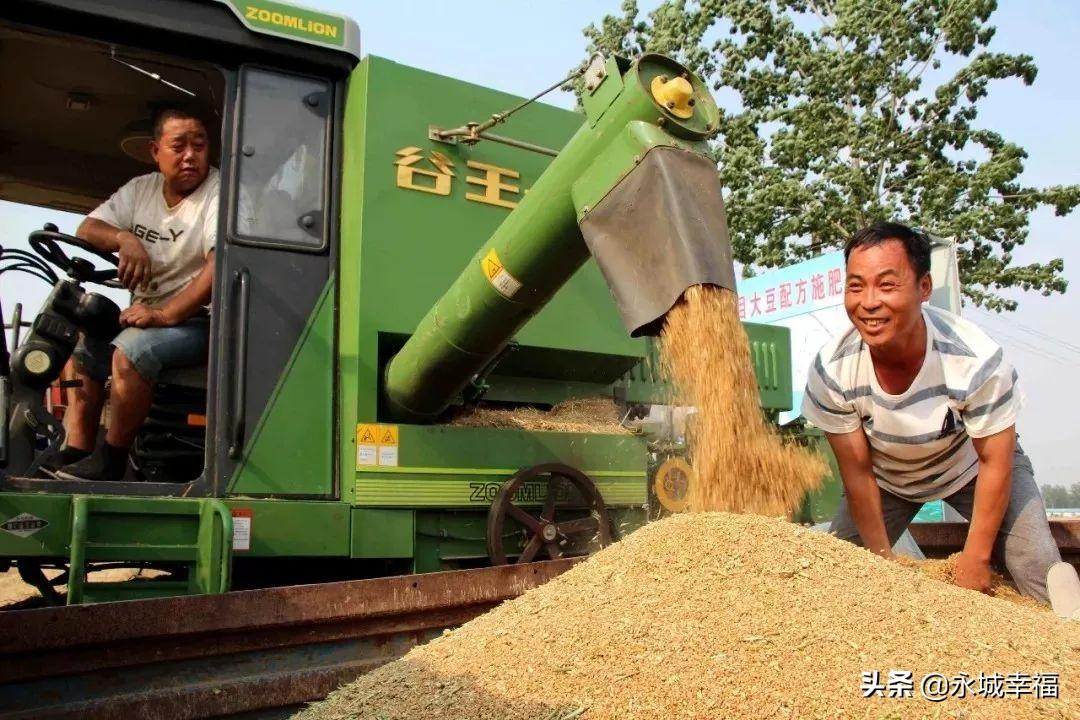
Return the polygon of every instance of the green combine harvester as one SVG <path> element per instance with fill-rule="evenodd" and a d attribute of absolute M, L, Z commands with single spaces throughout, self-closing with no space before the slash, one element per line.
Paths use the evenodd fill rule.
<path fill-rule="evenodd" d="M 49 226 L 29 238 L 45 264 L 24 252 L 20 259 L 54 287 L 27 333 L 0 348 L 3 430 L 0 434 L 0 568 L 14 566 L 56 603 L 55 584 L 67 583 L 66 603 L 225 591 L 232 588 L 512 563 L 588 552 L 645 523 L 654 482 L 672 492 L 672 477 L 656 477 L 657 457 L 649 435 L 548 432 L 457 425 L 450 421 L 471 406 L 547 409 L 569 399 L 603 397 L 629 412 L 667 400 L 652 342 L 673 302 L 693 283 L 735 287 L 718 177 L 706 148 L 719 112 L 705 85 L 672 60 L 652 54 L 633 61 L 595 56 L 582 72 L 584 115 L 530 102 L 517 97 L 360 53 L 358 28 L 346 18 L 266 0 L 23 0 L 0 7 L 0 75 L 8 101 L 0 120 L 0 199 L 85 214 L 131 177 L 146 172 L 148 121 L 155 108 L 194 103 L 211 122 L 222 183 L 209 365 L 163 375 L 124 482 L 98 483 L 57 480 L 38 468 L 64 443 L 63 427 L 45 404 L 79 332 L 105 334 L 115 326 L 116 306 L 94 287 L 115 278 L 115 270 L 67 255 L 80 241 Z M 785 328 L 747 325 L 765 412 L 790 408 L 790 342 Z M 114 566 L 170 569 L 165 579 L 118 583 L 88 582 L 87 571 Z"/>

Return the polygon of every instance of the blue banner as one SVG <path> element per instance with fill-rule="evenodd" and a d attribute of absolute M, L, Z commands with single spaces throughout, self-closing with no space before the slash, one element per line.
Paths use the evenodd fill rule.
<path fill-rule="evenodd" d="M 842 304 L 844 292 L 844 260 L 842 251 L 834 251 L 788 267 L 774 269 L 756 277 L 737 280 L 740 318 L 749 322 L 770 323 Z"/>

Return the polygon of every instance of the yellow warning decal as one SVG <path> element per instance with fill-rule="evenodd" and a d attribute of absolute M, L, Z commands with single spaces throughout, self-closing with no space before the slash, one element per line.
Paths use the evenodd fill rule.
<path fill-rule="evenodd" d="M 362 466 L 373 466 L 378 463 L 377 426 L 370 424 L 358 424 L 356 432 L 357 454 L 356 464 L 358 468 Z"/>
<path fill-rule="evenodd" d="M 378 443 L 381 445 L 390 445 L 397 446 L 399 443 L 399 433 L 398 426 L 394 425 L 382 425 L 377 426 L 378 432 Z"/>
<path fill-rule="evenodd" d="M 378 426 L 371 424 L 359 424 L 357 427 L 357 444 L 377 444 L 377 430 Z"/>
<path fill-rule="evenodd" d="M 513 297 L 522 285 L 503 265 L 494 249 L 490 249 L 481 261 L 481 267 L 485 276 L 491 284 L 500 294 L 509 299 Z"/>
<path fill-rule="evenodd" d="M 395 425 L 367 424 L 358 424 L 356 433 L 357 453 L 356 465 L 358 469 L 364 466 L 398 466 L 399 426 Z"/>

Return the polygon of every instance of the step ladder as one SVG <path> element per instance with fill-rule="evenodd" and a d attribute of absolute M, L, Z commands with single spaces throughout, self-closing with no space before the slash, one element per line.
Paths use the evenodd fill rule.
<path fill-rule="evenodd" d="M 69 552 L 68 605 L 75 604 L 182 595 L 223 593 L 229 590 L 233 531 L 231 513 L 222 501 L 210 498 L 152 498 L 85 496 L 77 495 L 72 498 L 72 519 Z M 187 580 L 147 580 L 137 579 L 121 582 L 87 582 L 87 566 L 92 563 L 119 563 L 132 566 L 159 564 L 182 565 L 187 567 Z"/>

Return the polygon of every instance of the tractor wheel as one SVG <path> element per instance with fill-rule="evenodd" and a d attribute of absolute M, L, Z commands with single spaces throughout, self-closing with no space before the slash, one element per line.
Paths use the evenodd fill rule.
<path fill-rule="evenodd" d="M 488 554 L 493 565 L 501 565 L 534 561 L 541 552 L 550 559 L 566 557 L 569 553 L 563 549 L 569 539 L 594 538 L 602 548 L 611 542 L 610 520 L 606 506 L 597 487 L 589 477 L 572 467 L 557 463 L 549 463 L 521 470 L 504 483 L 496 495 L 489 510 L 486 535 Z M 556 508 L 557 501 L 571 490 L 575 490 L 581 501 L 579 507 L 587 511 L 589 515 L 558 520 L 557 513 L 566 513 L 568 508 Z M 508 519 L 513 519 L 520 527 L 523 534 L 523 548 L 516 560 L 511 560 L 507 553 L 507 539 L 506 528 Z M 522 495 L 532 495 L 533 503 L 540 498 L 538 490 L 544 488 L 542 509 L 524 506 L 530 497 L 519 497 L 519 491 L 527 489 Z"/>

